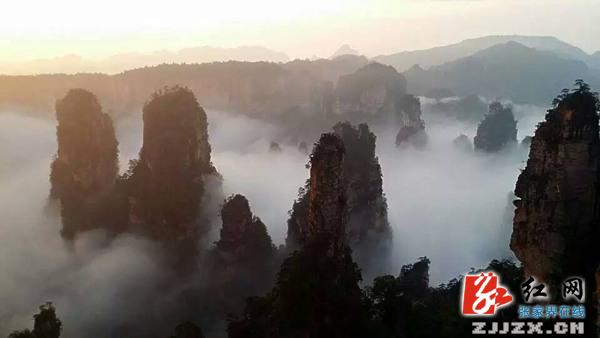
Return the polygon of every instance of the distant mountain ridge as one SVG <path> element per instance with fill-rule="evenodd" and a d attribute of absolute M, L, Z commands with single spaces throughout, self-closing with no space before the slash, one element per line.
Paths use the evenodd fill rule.
<path fill-rule="evenodd" d="M 457 96 L 480 95 L 489 99 L 506 98 L 521 103 L 544 104 L 552 99 L 553 93 L 559 92 L 564 88 L 570 88 L 575 79 L 583 79 L 593 87 L 600 86 L 600 72 L 590 68 L 583 61 L 561 57 L 552 51 L 541 51 L 510 40 L 510 42 L 495 45 L 469 56 L 426 69 L 415 66 L 404 72 L 408 82 L 409 91 L 418 95 L 428 96 L 432 93 L 443 91 L 450 92 Z"/>
<path fill-rule="evenodd" d="M 590 64 L 591 62 L 591 67 L 595 68 L 599 70 L 600 70 L 600 51 L 597 51 L 591 55 L 591 59 Z"/>
<path fill-rule="evenodd" d="M 335 53 L 334 52 L 330 58 L 333 59 L 340 56 L 347 55 L 360 55 L 360 53 L 356 50 L 352 48 L 351 48 L 349 44 L 345 44 L 338 48 Z"/>
<path fill-rule="evenodd" d="M 562 41 L 557 38 L 548 36 L 499 35 L 495 36 L 486 36 L 478 38 L 469 39 L 453 44 L 421 50 L 407 51 L 386 55 L 375 56 L 372 60 L 393 66 L 399 71 L 404 71 L 417 64 L 423 68 L 427 68 L 453 61 L 470 56 L 478 52 L 498 44 L 503 44 L 511 41 L 519 43 L 527 47 L 533 48 L 543 51 L 548 51 L 553 52 L 562 57 L 582 61 L 591 66 L 598 64 L 600 69 L 600 56 L 595 57 L 586 53 L 586 52 L 579 48 Z"/>
<path fill-rule="evenodd" d="M 177 51 L 160 50 L 148 53 L 126 53 L 116 54 L 100 60 L 89 60 L 75 54 L 66 55 L 61 57 L 35 60 L 18 64 L 0 65 L 0 74 L 11 75 L 46 74 L 63 73 L 67 74 L 84 73 L 104 73 L 113 74 L 140 67 L 154 66 L 164 63 L 204 63 L 222 61 L 241 61 L 256 62 L 260 61 L 275 62 L 289 62 L 289 57 L 284 53 L 276 51 L 260 46 L 243 46 L 231 48 L 204 46 L 198 47 L 185 48 Z"/>
<path fill-rule="evenodd" d="M 261 62 L 245 62 L 237 61 L 185 64 L 162 64 L 150 67 L 142 67 L 111 75 L 98 73 L 62 74 L 47 74 L 23 76 L 0 75 L 0 111 L 4 108 L 15 109 L 43 113 L 52 111 L 55 101 L 72 88 L 84 88 L 96 94 L 106 110 L 114 116 L 138 110 L 152 93 L 166 86 L 185 86 L 193 90 L 199 102 L 208 109 L 222 110 L 255 116 L 269 115 L 286 112 L 290 110 L 315 112 L 323 109 L 327 106 L 325 98 L 332 93 L 339 77 L 354 72 L 368 63 L 366 57 L 347 55 L 332 60 L 322 59 L 311 61 L 298 59 L 287 63 Z"/>
<path fill-rule="evenodd" d="M 154 91 L 164 86 L 177 84 L 189 86 L 204 105 L 212 109 L 224 109 L 258 116 L 274 112 L 284 113 L 289 110 L 318 111 L 331 106 L 330 97 L 340 77 L 352 73 L 373 61 L 363 56 L 345 54 L 331 59 L 304 60 L 298 59 L 287 62 L 245 62 L 241 61 L 202 63 L 201 58 L 248 58 L 249 53 L 241 54 L 242 49 L 228 49 L 202 47 L 177 52 L 162 52 L 134 57 L 138 54 L 113 56 L 113 64 L 123 67 L 135 58 L 135 66 L 116 75 L 96 74 L 21 76 L 0 76 L 0 107 L 26 107 L 30 110 L 47 109 L 69 89 L 83 87 L 97 94 L 108 107 L 118 112 L 126 112 L 139 105 Z M 512 40 L 492 45 L 459 58 L 428 67 L 414 66 L 404 72 L 409 92 L 416 95 L 438 98 L 453 96 L 465 97 L 478 95 L 488 99 L 504 98 L 519 103 L 547 105 L 562 88 L 569 88 L 576 79 L 583 79 L 594 88 L 600 87 L 600 71 L 578 58 L 587 55 L 590 60 L 600 59 L 600 52 L 590 55 L 555 38 L 524 37 L 530 44 L 543 45 L 546 50 L 530 47 Z M 75 54 L 59 59 L 63 64 L 77 69 L 83 61 Z M 272 51 L 257 47 L 247 47 L 267 54 L 253 53 L 256 58 L 267 58 L 273 56 Z M 466 53 L 466 49 L 452 45 L 448 57 Z M 481 39 L 463 41 L 472 50 L 482 46 Z M 138 64 L 151 63 L 165 57 L 166 53 L 170 61 L 147 67 Z M 487 44 L 509 37 L 484 39 Z M 447 50 L 447 46 L 435 49 L 437 53 Z M 350 47 L 340 49 L 346 53 Z"/>
<path fill-rule="evenodd" d="M 186 48 L 177 51 L 159 50 L 147 53 L 126 53 L 116 54 L 100 60 L 85 59 L 75 54 L 70 54 L 60 57 L 34 60 L 21 63 L 4 65 L 0 64 L 0 74 L 9 75 L 51 74 L 62 73 L 68 74 L 83 73 L 104 73 L 113 74 L 136 68 L 155 66 L 164 63 L 205 63 L 223 61 L 241 61 L 256 62 L 260 61 L 275 62 L 287 62 L 291 60 L 285 53 L 259 46 L 244 46 L 232 48 L 205 46 Z M 416 64 L 425 69 L 470 56 L 478 52 L 493 46 L 513 41 L 528 47 L 537 49 L 541 51 L 550 51 L 564 58 L 583 61 L 590 67 L 600 70 L 600 51 L 591 55 L 579 48 L 553 37 L 547 36 L 499 35 L 468 39 L 457 43 L 422 50 L 406 51 L 385 55 L 375 56 L 370 60 L 392 66 L 401 72 L 406 71 Z M 361 55 L 348 44 L 344 44 L 333 53 L 330 59 L 348 55 Z"/>

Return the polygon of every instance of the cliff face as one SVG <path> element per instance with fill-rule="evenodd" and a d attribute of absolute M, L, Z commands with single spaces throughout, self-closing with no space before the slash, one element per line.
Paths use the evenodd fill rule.
<path fill-rule="evenodd" d="M 386 267 L 386 259 L 391 248 L 392 232 L 387 216 L 387 203 L 383 191 L 383 182 L 381 166 L 375 153 L 376 137 L 365 123 L 355 127 L 346 122 L 337 124 L 334 128 L 335 133 L 342 139 L 346 150 L 345 160 L 343 165 L 344 181 L 347 199 L 346 206 L 347 221 L 346 232 L 346 242 L 353 250 L 355 261 L 365 270 L 365 274 L 371 275 L 371 269 L 377 266 L 381 273 Z"/>
<path fill-rule="evenodd" d="M 334 256 L 339 254 L 344 249 L 345 236 L 346 214 L 345 215 L 346 198 L 342 167 L 345 151 L 343 141 L 336 134 L 323 134 L 315 146 L 310 159 L 311 164 L 308 197 L 308 219 L 307 240 L 311 241 L 311 238 L 324 237 L 330 241 L 330 253 Z"/>
<path fill-rule="evenodd" d="M 129 198 L 129 225 L 135 231 L 139 231 L 155 239 L 170 242 L 187 242 L 192 246 L 207 229 L 209 223 L 201 219 L 201 202 L 207 193 L 204 182 L 204 175 L 218 175 L 211 163 L 211 149 L 208 142 L 207 119 L 204 111 L 199 105 L 191 91 L 180 87 L 172 87 L 156 93 L 144 107 L 143 116 L 144 121 L 143 144 L 138 161 L 133 164 L 128 180 Z"/>
<path fill-rule="evenodd" d="M 83 89 L 74 89 L 69 91 L 65 97 L 56 103 L 56 114 L 58 121 L 57 131 L 58 151 L 51 168 L 51 197 L 56 198 L 60 201 L 63 225 L 62 234 L 67 238 L 73 238 L 77 232 L 92 229 L 102 223 L 102 210 L 107 196 L 113 188 L 118 172 L 118 155 L 117 142 L 111 118 L 106 114 L 102 112 L 102 108 L 93 94 Z"/>
<path fill-rule="evenodd" d="M 524 266 L 525 272 L 546 281 L 555 282 L 572 275 L 580 275 L 589 276 L 589 272 L 595 269 L 597 262 L 596 246 L 598 230 L 599 165 L 600 147 L 598 136 L 598 100 L 584 84 L 578 89 L 571 92 L 565 92 L 555 100 L 554 108 L 548 111 L 545 121 L 539 124 L 531 143 L 530 153 L 526 168 L 520 175 L 516 184 L 515 193 L 518 198 L 515 202 L 516 207 L 511 244 L 511 248 Z"/>
<path fill-rule="evenodd" d="M 359 69 L 354 73 L 346 75 L 340 77 L 336 91 L 339 102 L 341 112 L 354 111 L 359 111 L 372 114 L 393 113 L 397 112 L 399 101 L 406 93 L 406 79 L 391 67 L 376 63 L 371 63 Z"/>
<path fill-rule="evenodd" d="M 176 83 L 191 89 L 203 106 L 218 110 L 232 111 L 256 117 L 269 117 L 275 112 L 284 112 L 293 107 L 302 107 L 311 113 L 320 106 L 309 104 L 320 103 L 325 112 L 329 104 L 327 99 L 340 75 L 352 73 L 369 62 L 365 57 L 353 56 L 348 55 L 331 60 L 322 59 L 313 61 L 303 60 L 296 60 L 286 63 L 258 62 L 243 62 L 235 61 L 193 64 L 163 64 L 152 67 L 137 68 L 113 75 L 99 74 L 47 74 L 31 76 L 0 76 L 0 105 L 11 107 L 18 105 L 33 111 L 47 111 L 48 98 L 57 98 L 69 89 L 75 87 L 85 87 L 93 91 L 108 109 L 115 112 L 129 112 L 142 105 L 156 89 Z"/>
<path fill-rule="evenodd" d="M 473 145 L 470 138 L 463 134 L 461 134 L 458 136 L 452 141 L 454 146 L 459 149 L 465 151 L 469 152 L 473 151 Z"/>
<path fill-rule="evenodd" d="M 219 239 L 214 249 L 210 252 L 206 261 L 207 271 L 210 294 L 205 297 L 205 303 L 213 302 L 216 309 L 224 313 L 240 310 L 243 300 L 252 295 L 263 294 L 272 286 L 276 269 L 274 264 L 278 261 L 277 252 L 268 233 L 265 224 L 257 217 L 252 214 L 248 201 L 243 195 L 233 195 L 226 199 L 221 211 L 222 226 Z"/>
<path fill-rule="evenodd" d="M 337 112 L 352 121 L 373 121 L 392 122 L 403 127 L 423 128 L 423 122 L 420 117 L 421 113 L 419 100 L 406 92 L 406 79 L 392 67 L 376 63 L 371 63 L 359 69 L 353 73 L 339 77 L 336 95 L 338 104 Z"/>
<path fill-rule="evenodd" d="M 381 168 L 375 153 L 376 138 L 365 123 L 355 127 L 346 122 L 339 123 L 333 128 L 336 136 L 342 140 L 345 150 L 345 156 L 342 166 L 343 178 L 337 178 L 321 183 L 326 186 L 342 184 L 346 201 L 344 215 L 347 220 L 345 228 L 345 241 L 353 249 L 355 259 L 362 268 L 373 266 L 385 267 L 385 258 L 391 245 L 391 230 L 387 217 L 387 204 L 383 193 Z M 295 248 L 305 241 L 310 229 L 309 219 L 310 207 L 310 200 L 315 182 L 312 175 L 314 165 L 311 165 L 311 179 L 306 187 L 301 189 L 299 199 L 294 203 L 288 224 L 288 232 L 287 245 L 291 248 Z"/>
<path fill-rule="evenodd" d="M 395 143 L 397 147 L 403 147 L 409 145 L 411 145 L 417 148 L 421 149 L 425 147 L 427 143 L 427 136 L 424 131 L 424 125 L 418 126 L 407 126 L 401 127 L 396 136 Z"/>
<path fill-rule="evenodd" d="M 231 195 L 225 202 L 221 210 L 222 226 L 220 234 L 220 239 L 216 244 L 217 250 L 231 257 L 232 260 L 239 261 L 249 261 L 253 262 L 264 263 L 274 255 L 275 250 L 265 225 L 260 219 L 252 214 L 248 201 L 243 195 Z"/>
<path fill-rule="evenodd" d="M 243 314 L 238 317 L 230 317 L 228 332 L 229 338 L 238 337 L 362 337 L 367 336 L 364 331 L 367 314 L 363 295 L 358 285 L 361 275 L 345 243 L 345 204 L 346 200 L 343 179 L 344 146 L 342 141 L 335 133 L 323 134 L 314 147 L 310 162 L 311 167 L 307 198 L 308 210 L 306 237 L 305 241 L 299 250 L 292 253 L 283 263 L 277 277 L 276 286 L 263 297 L 253 297 L 248 299 Z"/>
<path fill-rule="evenodd" d="M 499 151 L 510 143 L 515 143 L 517 134 L 517 122 L 514 117 L 511 107 L 502 105 L 500 102 L 492 102 L 489 107 L 489 112 L 479 125 L 474 140 L 474 146 L 476 150 L 491 152 Z"/>
<path fill-rule="evenodd" d="M 62 209 L 63 235 L 71 239 L 77 232 L 102 227 L 116 233 L 126 231 L 137 233 L 168 243 L 179 252 L 195 251 L 201 237 L 210 227 L 210 212 L 208 206 L 215 198 L 221 179 L 212 164 L 208 139 L 206 114 L 198 104 L 192 92 L 179 86 L 158 91 L 145 106 L 143 115 L 144 123 L 143 144 L 139 160 L 132 161 L 127 173 L 118 177 L 117 154 L 117 144 L 111 118 L 103 112 L 94 95 L 84 90 L 72 90 L 56 104 L 58 123 L 57 131 L 58 145 L 58 155 L 52 165 L 51 180 L 52 185 L 51 196 L 60 200 Z"/>
<path fill-rule="evenodd" d="M 289 213 L 290 217 L 287 222 L 287 228 L 286 247 L 291 251 L 299 248 L 305 241 L 308 235 L 308 209 L 309 205 L 308 194 L 310 179 L 305 184 L 305 186 L 299 189 L 298 196 L 294 202 L 292 208 Z"/>

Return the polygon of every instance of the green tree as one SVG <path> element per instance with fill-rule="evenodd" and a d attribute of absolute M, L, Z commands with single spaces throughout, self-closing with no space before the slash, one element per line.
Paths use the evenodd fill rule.
<path fill-rule="evenodd" d="M 34 320 L 34 327 L 32 332 L 28 329 L 20 331 L 15 331 L 9 335 L 9 338 L 56 338 L 60 337 L 62 326 L 62 322 L 58 318 L 54 307 L 51 302 L 47 302 L 47 303 L 39 307 L 40 312 L 33 316 Z"/>

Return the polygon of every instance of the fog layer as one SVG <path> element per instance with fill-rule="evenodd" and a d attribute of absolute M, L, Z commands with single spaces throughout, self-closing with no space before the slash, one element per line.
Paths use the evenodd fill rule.
<path fill-rule="evenodd" d="M 90 337 L 110 335 L 111 331 L 152 311 L 157 319 L 168 310 L 169 294 L 159 300 L 148 295 L 159 295 L 164 277 L 158 246 L 146 240 L 125 235 L 109 242 L 101 231 L 87 233 L 68 246 L 59 235 L 60 221 L 55 208 L 47 206 L 49 166 L 56 150 L 55 123 L 7 113 L 0 113 L 0 243 L 0 336 L 7 336 L 11 331 L 31 326 L 31 317 L 39 304 L 52 300 L 64 325 L 64 337 L 79 337 L 83 331 Z M 510 211 L 509 196 L 527 153 L 519 147 L 494 155 L 475 154 L 453 147 L 452 140 L 461 133 L 474 137 L 475 126 L 435 118 L 424 112 L 430 142 L 425 150 L 397 149 L 394 144 L 396 130 L 373 128 L 378 137 L 377 152 L 383 169 L 384 189 L 388 199 L 390 221 L 394 230 L 393 274 L 397 274 L 402 264 L 410 263 L 425 255 L 432 259 L 431 276 L 433 283 L 443 282 L 475 267 L 483 266 L 491 259 L 510 255 L 508 244 L 510 229 L 505 216 Z M 288 213 L 300 187 L 308 176 L 308 156 L 297 149 L 276 126 L 244 117 L 208 111 L 210 140 L 213 148 L 213 162 L 224 178 L 225 194 L 239 193 L 247 195 L 254 213 L 264 221 L 276 245 L 284 243 Z M 117 123 L 117 136 L 119 140 L 121 170 L 126 169 L 128 160 L 136 157 L 141 145 L 141 116 L 137 115 Z M 519 139 L 531 134 L 535 125 L 543 116 L 543 110 L 535 107 L 515 107 L 519 124 Z M 269 143 L 274 140 L 281 143 L 282 152 L 269 152 Z"/>

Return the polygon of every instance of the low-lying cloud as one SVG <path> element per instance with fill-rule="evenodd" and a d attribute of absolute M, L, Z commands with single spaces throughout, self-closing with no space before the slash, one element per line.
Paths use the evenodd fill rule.
<path fill-rule="evenodd" d="M 72 245 L 63 242 L 59 234 L 60 222 L 57 212 L 47 205 L 49 166 L 56 150 L 55 125 L 50 121 L 3 113 L 0 117 L 0 233 L 0 304 L 0 336 L 6 336 L 13 330 L 31 327 L 31 317 L 39 304 L 53 300 L 64 326 L 64 337 L 107 337 L 116 329 L 126 330 L 128 323 L 164 318 L 164 327 L 174 327 L 168 312 L 177 307 L 174 297 L 161 291 L 167 277 L 157 244 L 128 235 L 111 240 L 100 230 L 81 235 Z M 527 153 L 518 147 L 500 154 L 488 155 L 469 153 L 454 147 L 451 141 L 461 133 L 474 136 L 475 126 L 437 119 L 425 114 L 429 143 L 426 150 L 397 149 L 394 144 L 396 130 L 373 128 L 378 136 L 377 151 L 383 170 L 385 192 L 388 200 L 390 221 L 394 230 L 393 274 L 397 274 L 402 264 L 414 262 L 421 255 L 432 259 L 431 278 L 434 283 L 446 281 L 474 267 L 485 265 L 491 259 L 509 255 L 506 217 L 510 194 Z M 224 178 L 224 194 L 240 193 L 247 196 L 254 213 L 264 221 L 275 244 L 284 244 L 289 209 L 309 174 L 305 166 L 309 157 L 287 142 L 276 126 L 245 117 L 209 111 L 209 131 L 215 165 Z M 116 123 L 122 170 L 126 169 L 127 161 L 138 156 L 142 137 L 141 114 Z M 543 110 L 535 107 L 514 107 L 517 112 L 522 109 L 519 138 L 532 134 L 533 128 L 543 115 Z M 269 142 L 281 139 L 281 152 L 269 152 Z"/>

